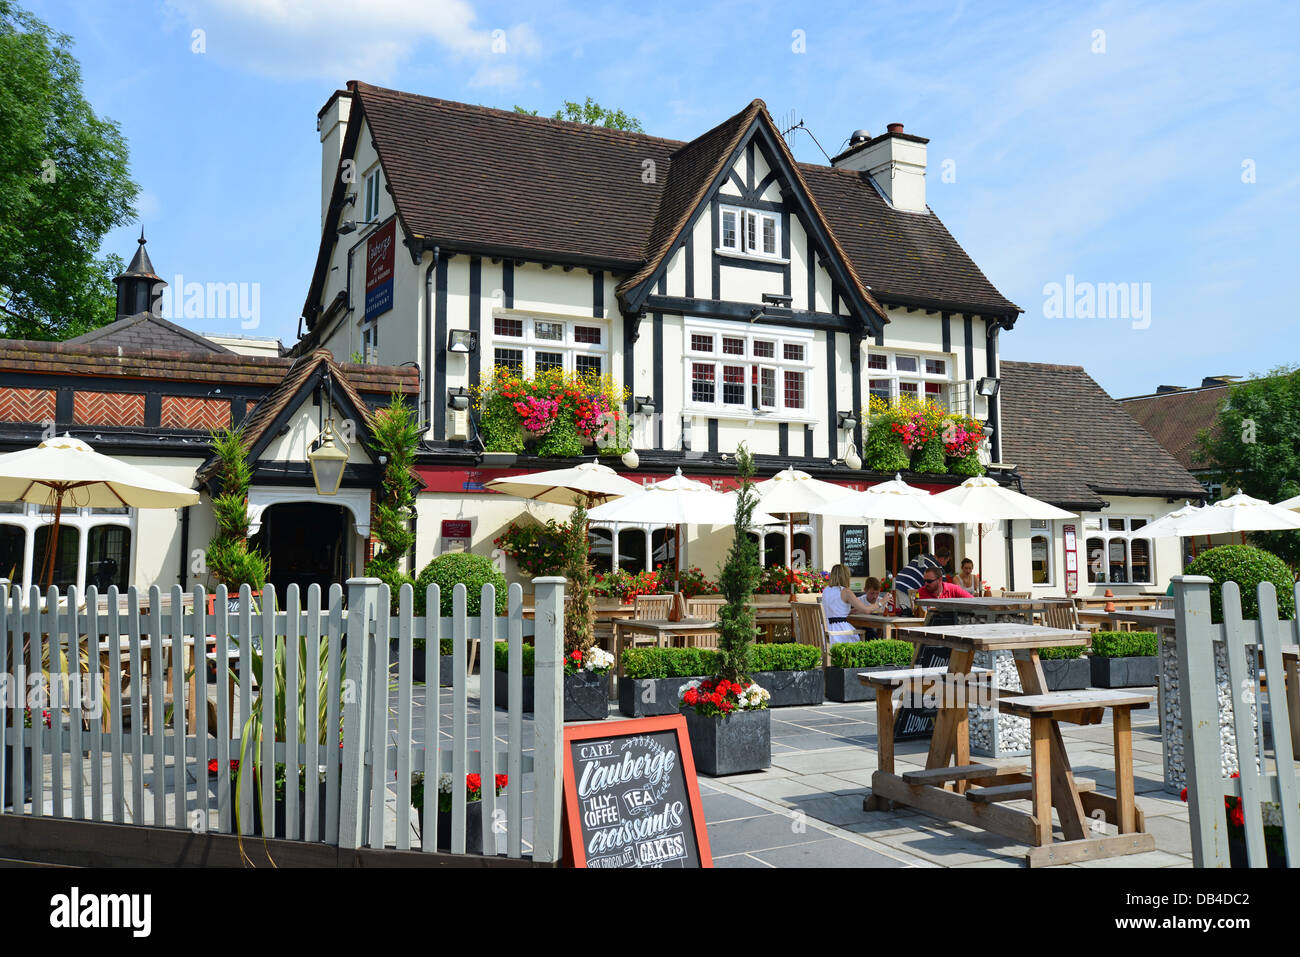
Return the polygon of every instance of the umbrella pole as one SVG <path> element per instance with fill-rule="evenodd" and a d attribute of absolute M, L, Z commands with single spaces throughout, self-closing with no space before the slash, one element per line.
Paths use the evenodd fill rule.
<path fill-rule="evenodd" d="M 977 535 L 978 539 L 979 578 L 976 591 L 982 591 L 980 585 L 983 581 L 982 570 L 982 550 L 983 528 L 983 523 L 981 522 L 978 527 L 978 531 Z"/>
<path fill-rule="evenodd" d="M 789 567 L 793 570 L 793 513 L 788 514 L 789 535 L 787 543 L 787 554 Z M 792 597 L 796 592 L 796 587 L 792 580 L 790 587 L 790 593 Z"/>
<path fill-rule="evenodd" d="M 53 523 L 51 529 L 51 535 L 47 542 L 46 553 L 42 561 L 42 575 L 45 580 L 45 588 L 47 592 L 51 588 L 60 531 L 62 498 L 64 493 L 62 489 L 56 489 L 55 510 Z"/>
<path fill-rule="evenodd" d="M 899 523 L 895 519 L 894 528 L 895 533 L 893 547 L 893 579 L 894 583 L 893 592 L 893 600 L 895 611 L 898 607 L 898 592 L 896 584 L 896 578 L 899 570 L 898 566 L 899 548 Z"/>

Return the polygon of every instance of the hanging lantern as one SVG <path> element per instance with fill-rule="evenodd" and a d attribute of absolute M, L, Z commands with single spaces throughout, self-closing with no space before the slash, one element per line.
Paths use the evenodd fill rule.
<path fill-rule="evenodd" d="M 338 447 L 335 442 L 332 417 L 326 420 L 320 443 L 308 456 L 317 493 L 321 495 L 335 495 L 339 488 L 348 457 L 348 452 Z"/>

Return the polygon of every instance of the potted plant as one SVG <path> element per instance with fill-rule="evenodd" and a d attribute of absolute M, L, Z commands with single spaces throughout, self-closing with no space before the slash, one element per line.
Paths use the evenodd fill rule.
<path fill-rule="evenodd" d="M 496 707 L 506 709 L 509 705 L 508 667 L 509 661 L 509 649 L 507 641 L 494 642 L 494 686 Z M 533 645 L 525 643 L 521 645 L 522 660 L 521 709 L 526 714 L 534 711 L 534 694 L 535 650 Z"/>
<path fill-rule="evenodd" d="M 1091 684 L 1096 687 L 1113 688 L 1154 686 L 1157 681 L 1158 665 L 1156 632 L 1145 631 L 1123 632 L 1109 632 L 1097 631 L 1092 637 L 1090 658 Z"/>
<path fill-rule="evenodd" d="M 564 721 L 603 720 L 608 716 L 609 698 L 609 672 L 614 663 L 614 656 L 603 649 L 594 646 L 584 649 L 576 648 L 564 656 Z"/>
<path fill-rule="evenodd" d="M 1084 646 L 1065 646 L 1059 647 L 1040 648 L 1038 654 L 1048 691 L 1075 690 L 1087 688 L 1091 680 L 1091 666 L 1089 660 L 1083 656 L 1085 650 Z"/>
<path fill-rule="evenodd" d="M 719 614 L 719 643 L 715 678 L 698 683 L 691 682 L 683 691 L 682 704 L 697 770 L 717 776 L 767 768 L 771 765 L 770 713 L 766 706 L 771 695 L 748 678 L 755 631 L 754 613 L 750 602 L 759 578 L 758 544 L 749 536 L 756 499 L 751 478 L 754 473 L 754 459 L 742 442 L 737 451 L 738 473 L 741 484 L 737 492 L 733 540 L 719 579 L 720 592 L 728 599 Z"/>
<path fill-rule="evenodd" d="M 453 673 L 451 656 L 453 652 L 453 643 L 451 638 L 444 638 L 439 640 L 439 686 L 448 687 L 453 684 Z M 422 638 L 413 638 L 412 642 L 413 650 L 413 680 L 421 682 L 427 681 L 425 657 L 426 647 L 426 640 Z"/>
<path fill-rule="evenodd" d="M 307 766 L 299 765 L 298 783 L 299 797 L 297 804 L 298 833 L 301 839 L 322 842 L 326 840 L 326 819 L 327 785 L 325 769 L 319 766 L 316 775 L 317 799 L 317 833 L 313 836 L 307 834 L 305 794 L 309 777 Z M 273 811 L 276 835 L 283 840 L 287 834 L 286 764 L 276 763 L 274 789 L 275 794 Z M 260 795 L 260 775 L 255 768 L 253 775 L 254 789 L 252 808 L 252 836 L 263 836 L 263 819 Z M 231 759 L 230 795 L 231 805 L 238 821 L 238 779 L 240 763 L 237 759 Z M 219 771 L 218 759 L 210 759 L 208 763 L 208 775 L 216 775 Z"/>
<path fill-rule="evenodd" d="M 831 665 L 825 669 L 826 695 L 828 699 L 841 702 L 874 701 L 874 689 L 860 680 L 858 674 L 907 667 L 911 662 L 915 647 L 909 642 L 893 639 L 875 639 L 866 641 L 838 643 L 830 647 Z"/>
<path fill-rule="evenodd" d="M 13 799 L 12 750 L 19 745 L 7 741 L 3 758 L 5 765 L 5 783 L 2 806 L 16 806 Z M 33 749 L 31 745 L 22 744 L 22 761 L 24 781 L 24 793 L 20 805 L 32 800 L 32 759 Z M 26 730 L 32 727 L 32 709 L 25 706 L 23 726 Z M 51 711 L 43 709 L 42 716 L 46 729 L 52 726 Z"/>
<path fill-rule="evenodd" d="M 466 832 L 465 853 L 482 854 L 484 850 L 481 813 L 482 797 L 482 782 L 479 773 L 466 774 Z M 452 829 L 453 779 L 451 773 L 444 773 L 440 776 L 437 800 L 437 849 L 450 852 Z M 417 772 L 412 775 L 411 792 L 411 803 L 417 812 L 420 839 L 423 843 L 424 805 L 424 773 Z M 508 783 L 508 775 L 498 773 L 495 777 L 495 794 L 500 797 Z"/>
<path fill-rule="evenodd" d="M 820 706 L 825 699 L 825 673 L 822 668 L 822 651 L 815 646 L 790 642 L 774 642 L 767 644 L 757 644 L 751 650 L 751 680 L 767 690 L 769 696 L 768 707 Z"/>
<path fill-rule="evenodd" d="M 623 673 L 619 683 L 619 707 L 622 714 L 633 718 L 674 714 L 679 713 L 682 691 L 693 680 L 702 680 L 714 671 L 717 652 L 708 649 L 686 648 L 624 648 L 623 653 Z"/>
<path fill-rule="evenodd" d="M 1244 811 L 1241 797 L 1226 794 L 1224 798 L 1230 865 L 1234 868 L 1246 868 L 1250 867 L 1244 831 Z M 1281 806 L 1277 802 L 1263 801 L 1261 807 L 1267 864 L 1268 868 L 1287 868 Z M 1188 792 L 1185 786 L 1181 791 L 1181 800 L 1187 802 Z M 1239 778 L 1239 772 L 1234 772 L 1230 778 Z"/>
<path fill-rule="evenodd" d="M 1214 581 L 1210 589 L 1211 622 L 1222 623 L 1222 585 L 1229 581 L 1237 582 L 1240 589 L 1241 612 L 1244 620 L 1258 619 L 1257 585 L 1267 580 L 1275 585 L 1279 619 L 1294 618 L 1295 604 L 1293 590 L 1294 576 L 1284 561 L 1275 555 L 1257 547 L 1245 545 L 1225 545 L 1208 549 L 1192 561 L 1184 571 L 1184 575 L 1205 575 Z"/>

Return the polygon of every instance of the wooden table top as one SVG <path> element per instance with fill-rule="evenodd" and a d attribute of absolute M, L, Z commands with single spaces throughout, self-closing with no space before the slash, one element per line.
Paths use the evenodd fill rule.
<path fill-rule="evenodd" d="M 1048 605 L 1061 603 L 1067 599 L 1059 598 L 1036 598 L 1026 599 L 993 597 L 973 598 L 931 598 L 917 595 L 913 600 L 914 604 L 937 610 L 959 612 L 1008 610 L 1013 611 L 1040 610 Z"/>
<path fill-rule="evenodd" d="M 1077 608 L 1091 610 L 1102 608 L 1108 603 L 1112 603 L 1118 608 L 1147 608 L 1168 602 L 1172 602 L 1172 596 L 1131 595 L 1110 597 L 1100 596 L 1075 596 L 1074 601 Z"/>
<path fill-rule="evenodd" d="M 874 613 L 852 613 L 848 616 L 850 623 L 861 622 L 873 625 L 880 624 L 886 624 L 901 627 L 911 625 L 923 624 L 926 619 L 922 617 L 902 616 Z"/>
<path fill-rule="evenodd" d="M 972 651 L 1012 650 L 1031 649 L 1041 647 L 1090 645 L 1091 635 L 1087 632 L 1016 623 L 987 623 L 975 624 L 897 629 L 900 638 L 919 644 L 943 646 Z"/>
<path fill-rule="evenodd" d="M 684 619 L 677 621 L 653 619 L 625 619 L 617 622 L 617 626 L 623 630 L 637 631 L 660 634 L 675 632 L 706 632 L 719 630 L 720 622 L 716 620 L 702 619 Z"/>

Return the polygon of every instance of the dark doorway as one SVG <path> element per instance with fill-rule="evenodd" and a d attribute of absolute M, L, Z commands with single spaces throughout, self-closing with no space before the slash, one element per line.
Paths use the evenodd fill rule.
<path fill-rule="evenodd" d="M 344 583 L 352 574 L 351 565 L 349 523 L 350 513 L 340 506 L 312 503 L 283 503 L 269 506 L 263 514 L 261 530 L 251 543 L 259 548 L 269 559 L 268 580 L 281 595 L 289 584 L 298 584 L 303 594 L 311 583 L 320 584 L 323 601 L 332 582 Z"/>

